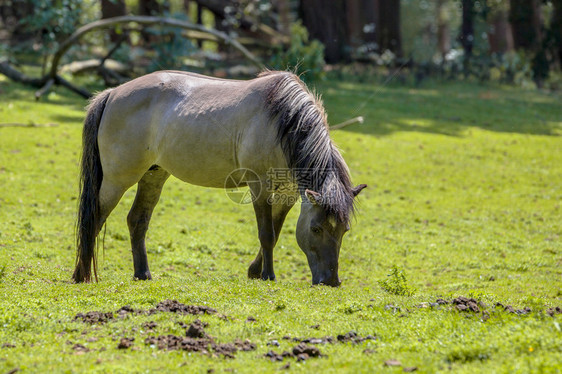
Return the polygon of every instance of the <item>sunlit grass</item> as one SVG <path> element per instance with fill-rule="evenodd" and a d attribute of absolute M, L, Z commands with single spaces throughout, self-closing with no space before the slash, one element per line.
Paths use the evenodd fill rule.
<path fill-rule="evenodd" d="M 16 346 L 0 348 L 0 370 L 98 372 L 208 371 L 275 372 L 283 365 L 262 358 L 268 350 L 285 351 L 297 344 L 281 338 L 334 336 L 353 330 L 364 336 L 372 333 L 377 339 L 356 345 L 336 343 L 318 346 L 326 357 L 291 364 L 290 371 L 347 372 L 402 371 L 382 366 L 387 359 L 399 359 L 404 367 L 418 367 L 419 373 L 454 370 L 465 372 L 556 372 L 562 361 L 560 318 L 544 314 L 549 307 L 562 305 L 562 213 L 562 113 L 559 96 L 509 88 L 454 83 L 413 88 L 332 82 L 319 85 L 332 125 L 361 114 L 366 121 L 332 133 L 351 170 L 354 182 L 370 185 L 362 193 L 356 222 L 345 238 L 340 259 L 341 288 L 310 287 L 310 270 L 293 237 L 299 208 L 290 213 L 275 253 L 277 283 L 246 280 L 246 268 L 259 248 L 252 206 L 233 204 L 223 191 L 191 186 L 171 178 L 165 188 L 148 232 L 148 255 L 154 281 L 133 282 L 126 216 L 136 189 L 129 190 L 110 218 L 100 259 L 100 284 L 72 285 L 78 163 L 85 101 L 60 88 L 37 103 L 31 90 L 0 79 L 0 123 L 57 124 L 53 127 L 0 127 L 0 343 Z M 143 344 L 146 335 L 185 334 L 178 321 L 189 323 L 197 317 L 210 324 L 206 331 L 222 343 L 246 338 L 257 344 L 257 351 L 238 353 L 233 361 L 195 353 L 159 351 Z M 228 317 L 162 314 L 131 316 L 95 328 L 72 320 L 79 311 L 116 311 L 123 305 L 148 310 L 164 299 L 176 299 L 186 304 L 209 305 Z M 457 296 L 473 297 L 485 303 L 490 316 L 457 312 L 451 306 L 425 307 L 439 297 L 450 299 Z M 395 296 L 379 287 L 395 264 L 404 270 L 414 296 Z M 531 307 L 531 314 L 515 315 L 494 307 L 496 301 L 517 308 Z M 135 337 L 134 350 L 117 350 L 117 344 L 122 336 Z M 151 320 L 159 324 L 154 334 L 143 331 L 142 324 Z M 71 347 L 78 342 L 92 351 L 80 355 Z M 280 348 L 266 345 L 273 338 L 281 344 Z"/>

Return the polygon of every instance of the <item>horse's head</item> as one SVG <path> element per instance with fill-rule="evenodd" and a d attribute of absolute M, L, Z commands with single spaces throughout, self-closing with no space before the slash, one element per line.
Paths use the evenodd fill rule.
<path fill-rule="evenodd" d="M 350 228 L 349 223 L 343 222 L 328 212 L 322 202 L 323 196 L 319 193 L 310 190 L 306 190 L 302 203 L 301 210 L 296 229 L 296 235 L 297 243 L 306 255 L 312 274 L 312 284 L 323 284 L 338 287 L 341 283 L 338 276 L 338 266 L 339 254 L 343 236 Z M 367 185 L 360 185 L 352 189 L 354 197 L 358 195 L 361 190 Z"/>

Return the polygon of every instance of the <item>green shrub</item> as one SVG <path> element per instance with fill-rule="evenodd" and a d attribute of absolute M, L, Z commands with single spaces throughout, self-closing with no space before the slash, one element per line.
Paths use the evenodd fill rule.
<path fill-rule="evenodd" d="M 324 46 L 319 41 L 315 40 L 310 41 L 308 31 L 299 21 L 291 25 L 290 46 L 285 50 L 280 46 L 268 64 L 273 68 L 281 70 L 291 70 L 298 74 L 303 80 L 308 82 L 316 80 L 323 79 L 325 62 L 324 59 Z"/>
<path fill-rule="evenodd" d="M 394 265 L 391 270 L 386 279 L 378 281 L 379 284 L 383 290 L 391 294 L 402 296 L 413 296 L 416 290 L 413 287 L 409 286 L 403 269 L 399 268 L 398 266 Z"/>

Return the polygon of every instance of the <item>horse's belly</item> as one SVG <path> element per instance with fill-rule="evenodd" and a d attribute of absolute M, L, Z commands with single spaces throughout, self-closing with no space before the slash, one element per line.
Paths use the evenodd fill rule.
<path fill-rule="evenodd" d="M 235 162 L 228 157 L 216 157 L 216 154 L 213 155 L 207 154 L 203 150 L 198 154 L 187 152 L 180 154 L 170 155 L 170 157 L 163 157 L 156 163 L 165 169 L 178 179 L 191 184 L 208 187 L 224 188 L 229 174 L 237 168 Z"/>
<path fill-rule="evenodd" d="M 234 153 L 230 142 L 217 139 L 211 139 L 203 134 L 193 135 L 183 134 L 174 139 L 170 139 L 161 145 L 156 163 L 165 169 L 177 178 L 188 183 L 201 186 L 223 188 L 229 173 L 236 169 L 236 162 Z"/>

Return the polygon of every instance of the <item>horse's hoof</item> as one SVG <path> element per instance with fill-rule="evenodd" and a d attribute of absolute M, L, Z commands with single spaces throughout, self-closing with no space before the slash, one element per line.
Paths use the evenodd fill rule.
<path fill-rule="evenodd" d="M 261 277 L 262 280 L 266 281 L 270 280 L 271 281 L 275 281 L 275 274 L 262 274 Z"/>
<path fill-rule="evenodd" d="M 152 277 L 150 271 L 145 271 L 147 272 L 139 273 L 134 275 L 134 280 L 152 280 Z"/>

